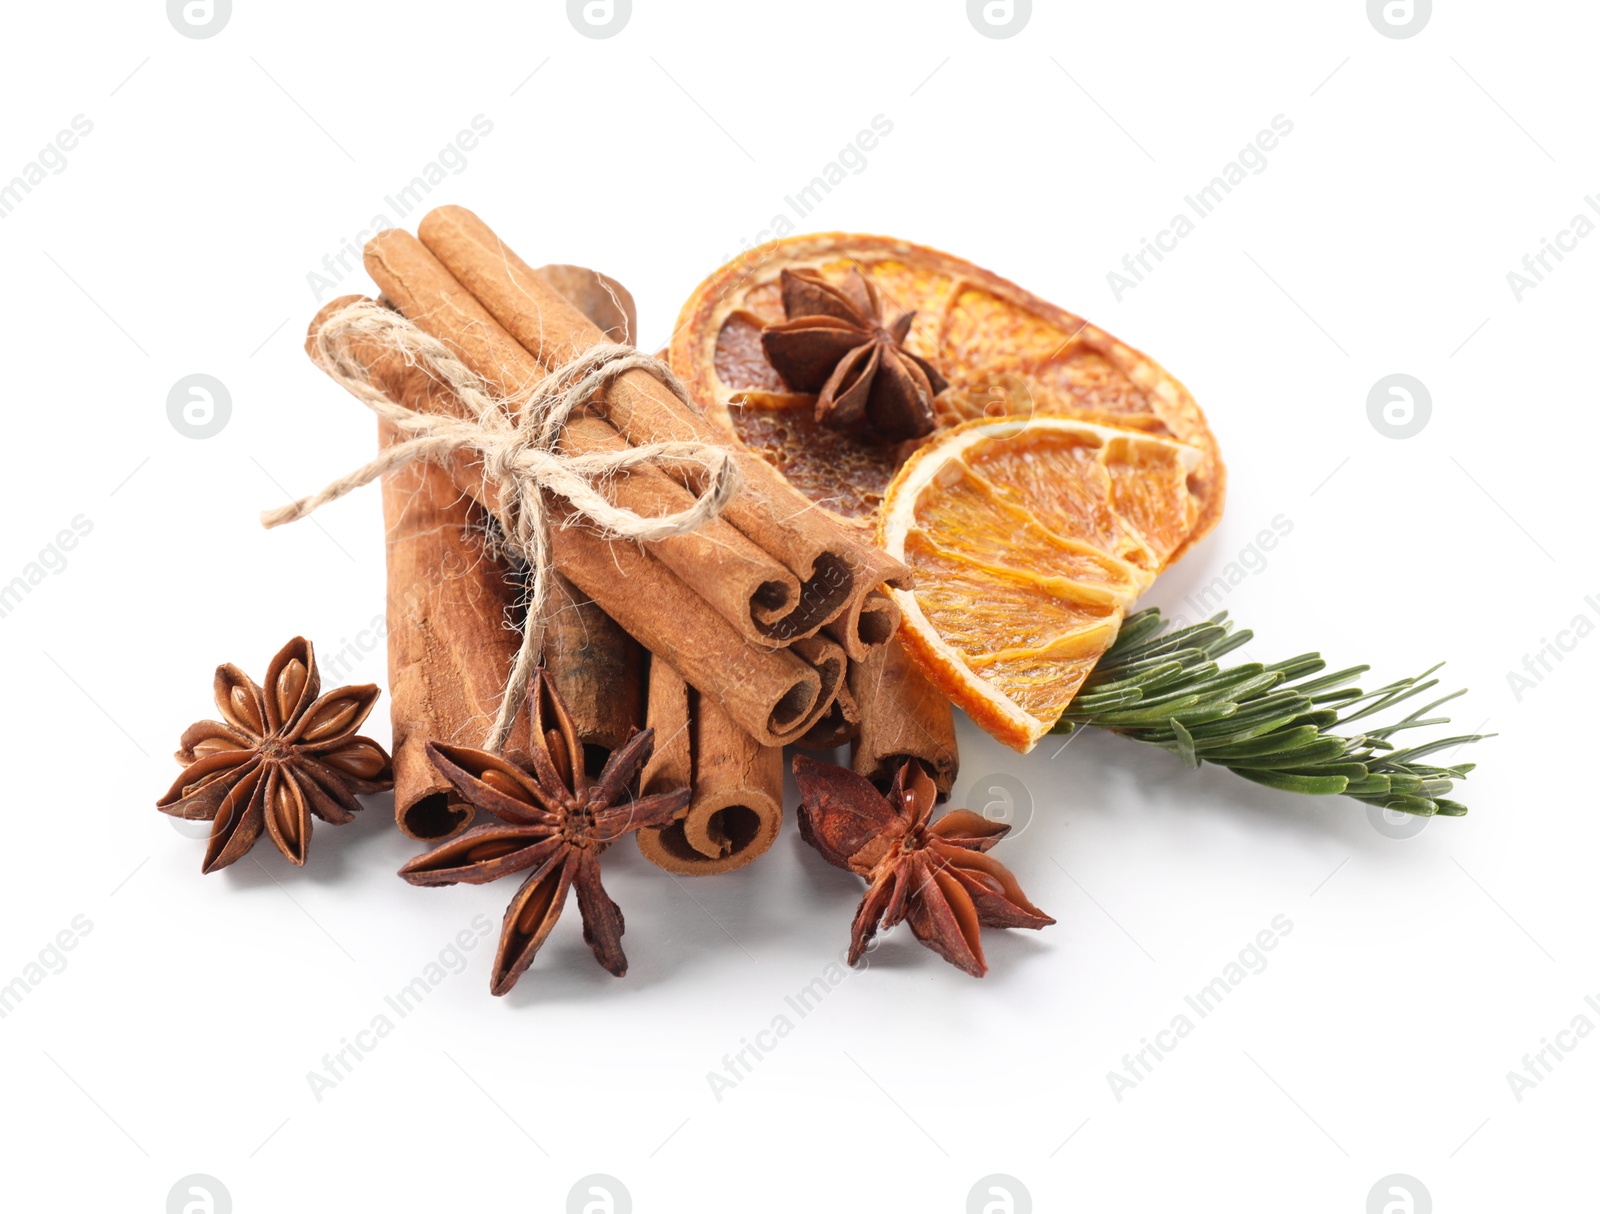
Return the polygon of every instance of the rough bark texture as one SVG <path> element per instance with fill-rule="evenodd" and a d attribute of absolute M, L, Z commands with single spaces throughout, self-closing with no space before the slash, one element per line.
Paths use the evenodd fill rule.
<path fill-rule="evenodd" d="M 958 773 L 958 758 L 952 707 L 946 696 L 933 685 L 896 640 L 875 650 L 864 663 L 851 663 L 849 684 L 860 713 L 859 735 L 852 751 L 852 769 L 885 788 L 907 759 L 917 759 L 933 779 L 941 799 L 948 796 Z"/>
<path fill-rule="evenodd" d="M 622 746 L 635 729 L 644 727 L 647 658 L 642 647 L 589 597 L 559 574 L 545 628 L 543 665 L 554 688 L 564 702 L 585 751 L 591 775 L 599 770 L 606 755 Z"/>
<path fill-rule="evenodd" d="M 684 817 L 667 828 L 638 832 L 640 849 L 655 865 L 681 875 L 710 875 L 742 867 L 766 852 L 776 838 L 782 825 L 783 777 L 781 748 L 759 745 L 713 703 L 698 694 L 667 663 L 651 662 L 648 723 L 655 732 L 655 749 L 641 776 L 641 796 L 689 784 L 694 794 Z"/>
<path fill-rule="evenodd" d="M 447 468 L 418 462 L 385 478 L 382 489 L 386 530 L 388 654 L 397 825 L 413 839 L 438 839 L 454 833 L 470 823 L 474 810 L 435 769 L 422 749 L 430 739 L 474 747 L 484 744 L 519 640 L 508 619 L 520 593 L 506 565 L 486 549 L 482 540 L 485 517 L 480 507 L 460 491 Z M 356 350 L 374 383 L 394 399 L 419 407 L 443 407 L 443 392 L 425 373 L 385 350 Z M 311 324 L 314 335 L 324 317 L 358 298 L 332 300 Z M 508 750 L 526 749 L 527 729 L 520 722 Z M 380 445 L 395 441 L 392 431 L 380 425 Z"/>
<path fill-rule="evenodd" d="M 621 747 L 644 722 L 648 659 L 645 650 L 594 602 L 558 573 L 544 632 L 543 665 L 554 690 L 566 706 L 584 750 L 590 775 L 597 775 L 612 752 Z M 632 294 L 618 281 L 586 267 L 559 264 L 543 266 L 536 272 L 616 342 L 629 342 L 638 325 Z"/>

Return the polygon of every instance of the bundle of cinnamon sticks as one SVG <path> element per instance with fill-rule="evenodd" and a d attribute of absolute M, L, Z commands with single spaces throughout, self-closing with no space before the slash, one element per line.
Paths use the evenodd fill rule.
<path fill-rule="evenodd" d="M 567 422 L 557 449 L 562 455 L 600 454 L 667 440 L 732 445 L 742 481 L 719 515 L 686 533 L 646 543 L 607 538 L 581 523 L 552 529 L 557 588 L 544 618 L 543 664 L 570 710 L 595 769 L 637 727 L 656 729 L 656 751 L 642 784 L 689 784 L 695 794 L 683 818 L 664 830 L 640 832 L 641 849 L 658 865 L 682 873 L 719 872 L 746 864 L 769 847 L 782 825 L 782 746 L 832 747 L 853 741 L 857 771 L 883 780 L 906 758 L 919 758 L 947 793 L 956 772 L 951 707 L 892 642 L 899 611 L 881 587 L 909 585 L 908 569 L 815 507 L 763 460 L 738 446 L 647 370 L 635 369 L 615 378 Z M 525 585 L 493 534 L 498 482 L 472 457 L 457 453 L 445 463 L 413 462 L 384 477 L 389 593 L 389 656 L 398 824 L 413 838 L 440 839 L 467 826 L 473 810 L 456 797 L 422 751 L 428 739 L 479 747 L 495 714 L 520 638 Z M 517 402 L 549 374 L 599 343 L 636 340 L 632 298 L 616 281 L 574 266 L 530 267 L 469 210 L 443 206 L 422 219 L 417 236 L 388 229 L 366 245 L 365 264 L 387 306 L 445 345 L 499 399 Z M 419 412 L 467 416 L 453 392 L 394 347 L 349 335 L 339 350 L 390 400 Z M 641 464 L 602 484 L 611 503 L 647 518 L 685 510 L 702 489 L 694 469 Z M 306 348 L 317 361 L 324 323 L 362 298 L 345 296 L 326 305 L 312 322 Z M 513 758 L 529 741 L 514 731 L 505 748 Z M 399 440 L 385 422 L 379 444 Z"/>

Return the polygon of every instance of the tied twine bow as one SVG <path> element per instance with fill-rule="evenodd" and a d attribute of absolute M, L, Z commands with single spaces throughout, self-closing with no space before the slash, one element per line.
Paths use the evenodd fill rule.
<path fill-rule="evenodd" d="M 262 514 L 263 526 L 272 528 L 301 519 L 327 503 L 419 459 L 444 464 L 456 453 L 471 452 L 482 460 L 484 478 L 498 489 L 498 505 L 491 511 L 502 529 L 504 549 L 527 565 L 532 577 L 524 634 L 486 745 L 498 753 L 503 747 L 542 650 L 544 622 L 553 563 L 550 542 L 551 511 L 544 492 L 563 498 L 572 507 L 562 527 L 585 521 L 605 536 L 648 542 L 689 532 L 717 515 L 737 489 L 741 479 L 731 452 L 718 444 L 699 441 L 656 442 L 615 452 L 568 455 L 555 450 L 570 415 L 625 372 L 643 368 L 687 404 L 688 391 L 664 363 L 625 344 L 604 343 L 591 347 L 523 393 L 499 398 L 448 347 L 396 312 L 371 300 L 360 300 L 329 316 L 315 336 L 315 359 L 333 379 L 404 436 L 373 459 L 310 497 Z M 609 502 L 599 486 L 635 465 L 673 463 L 699 467 L 704 487 L 689 508 L 648 518 Z M 392 400 L 376 386 L 353 350 L 375 343 L 394 351 L 450 389 L 470 414 L 470 419 L 420 412 Z"/>

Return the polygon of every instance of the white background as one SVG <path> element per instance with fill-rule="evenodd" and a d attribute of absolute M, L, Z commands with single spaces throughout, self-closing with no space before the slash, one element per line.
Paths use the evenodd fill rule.
<path fill-rule="evenodd" d="M 964 1210 L 975 1180 L 1004 1172 L 1038 1209 L 1360 1212 L 1380 1176 L 1413 1175 L 1443 1212 L 1588 1208 L 1600 1041 L 1589 1036 L 1519 1102 L 1505 1076 L 1600 997 L 1594 926 L 1593 681 L 1600 640 L 1586 639 L 1520 700 L 1506 677 L 1600 595 L 1592 530 L 1596 392 L 1590 368 L 1600 239 L 1587 240 L 1519 303 L 1505 276 L 1600 191 L 1592 123 L 1592 5 L 1443 3 L 1416 38 L 1380 37 L 1360 3 L 1043 3 L 1014 38 L 979 37 L 958 0 L 784 4 L 640 1 L 618 37 L 581 38 L 559 4 L 240 1 L 217 37 L 180 38 L 157 0 L 7 6 L 0 182 L 82 113 L 95 129 L 0 225 L 0 319 L 8 368 L 0 584 L 20 574 L 80 514 L 93 530 L 0 624 L 8 781 L 0 984 L 19 976 L 77 915 L 93 927 L 0 1023 L 9 1207 L 160 1212 L 180 1176 L 214 1176 L 239 1210 L 562 1210 L 579 1176 L 615 1176 L 639 1210 Z M 488 996 L 489 940 L 319 1102 L 306 1080 L 480 914 L 496 925 L 513 886 L 417 890 L 393 875 L 413 852 L 380 798 L 349 828 L 317 827 L 309 866 L 294 871 L 264 841 L 244 863 L 202 879 L 201 845 L 154 811 L 181 728 L 209 714 L 213 666 L 234 660 L 254 674 L 297 631 L 331 655 L 383 613 L 382 520 L 374 489 L 273 534 L 255 516 L 367 457 L 373 423 L 306 362 L 299 339 L 318 302 L 306 278 L 478 113 L 495 128 L 432 200 L 473 206 L 529 260 L 592 263 L 632 286 L 648 349 L 665 340 L 682 299 L 880 113 L 895 129 L 802 226 L 890 233 L 948 248 L 1083 314 L 1160 359 L 1206 407 L 1232 471 L 1226 519 L 1152 594 L 1175 611 L 1281 514 L 1294 530 L 1223 605 L 1259 633 L 1249 655 L 1265 661 L 1312 648 L 1390 679 L 1448 658 L 1457 727 L 1497 730 L 1462 793 L 1473 813 L 1392 840 L 1352 801 L 1279 795 L 1106 736 L 1017 758 L 963 723 L 963 791 L 1006 772 L 1027 786 L 1033 820 L 998 852 L 1058 926 L 987 937 L 991 976 L 974 982 L 898 932 L 803 1021 L 784 1002 L 837 960 L 861 886 L 804 848 L 792 823 L 760 864 L 717 881 L 677 882 L 625 847 L 607 857 L 607 885 L 628 915 L 626 980 L 594 965 L 572 913 L 511 997 Z M 1279 113 L 1295 130 L 1201 228 L 1119 304 L 1105 276 Z M 1278 914 L 1294 929 L 1228 1000 L 1120 1102 L 1106 1079 Z M 234 412 L 215 438 L 192 440 L 167 421 L 167 390 L 195 371 L 226 383 Z M 1368 423 L 1368 388 L 1398 370 L 1432 390 L 1431 423 L 1401 442 Z M 786 1011 L 796 1028 L 719 1102 L 706 1076 Z M 351 675 L 382 681 L 381 645 Z"/>

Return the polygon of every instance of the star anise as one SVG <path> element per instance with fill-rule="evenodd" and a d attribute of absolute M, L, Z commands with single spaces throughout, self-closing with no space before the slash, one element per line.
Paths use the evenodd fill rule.
<path fill-rule="evenodd" d="M 880 928 L 907 921 L 917 939 L 966 972 L 981 977 L 986 971 L 979 935 L 980 926 L 1041 928 L 1055 922 L 1028 901 L 1012 873 L 986 854 L 1010 828 L 968 810 L 954 809 L 929 822 L 937 794 L 935 784 L 918 762 L 909 761 L 897 772 L 887 798 L 868 780 L 846 769 L 797 755 L 793 765 L 802 796 L 799 814 L 801 835 L 831 863 L 866 878 L 869 886 L 855 917 L 848 960 L 854 966 Z"/>
<path fill-rule="evenodd" d="M 373 684 L 340 688 L 318 698 L 320 679 L 311 642 L 296 636 L 274 657 L 266 673 L 265 690 L 231 663 L 217 667 L 213 693 L 223 721 L 200 721 L 185 730 L 176 759 L 186 767 L 156 808 L 181 818 L 214 822 L 201 868 L 205 874 L 233 863 L 249 851 L 264 828 L 283 855 L 297 866 L 305 863 L 314 815 L 334 825 L 348 823 L 362 806 L 355 796 L 392 788 L 390 757 L 375 741 L 355 734 L 377 701 L 379 690 Z"/>
<path fill-rule="evenodd" d="M 612 754 L 592 784 L 585 773 L 584 750 L 566 709 L 542 670 L 535 675 L 525 706 L 532 723 L 528 768 L 486 751 L 429 742 L 427 751 L 434 764 L 466 800 L 502 822 L 476 827 L 403 865 L 399 874 L 415 885 L 482 884 L 532 867 L 533 871 L 508 904 L 491 980 L 492 994 L 504 995 L 533 961 L 563 909 L 570 888 L 576 890 L 585 938 L 602 966 L 620 978 L 628 966 L 619 941 L 625 927 L 622 912 L 601 887 L 599 856 L 613 842 L 636 829 L 666 827 L 682 813 L 691 798 L 688 788 L 637 799 L 633 794 L 634 780 L 653 749 L 653 730 L 637 731 Z"/>
<path fill-rule="evenodd" d="M 768 359 L 789 386 L 798 390 L 819 392 L 815 414 L 819 423 L 842 429 L 863 426 L 888 442 L 928 435 L 935 427 L 934 399 L 948 384 L 931 364 L 903 347 L 916 312 L 906 310 L 885 325 L 877 286 L 852 266 L 842 282 L 834 283 L 815 270 L 783 270 L 780 278 L 786 321 L 765 326 L 760 339 Z"/>

